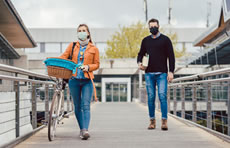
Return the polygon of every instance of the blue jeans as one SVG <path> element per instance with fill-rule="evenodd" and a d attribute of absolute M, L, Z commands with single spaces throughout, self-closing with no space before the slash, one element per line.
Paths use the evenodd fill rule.
<path fill-rule="evenodd" d="M 73 99 L 75 110 L 75 115 L 77 119 L 80 129 L 88 130 L 90 121 L 90 106 L 91 100 L 93 93 L 93 87 L 92 83 L 90 79 L 77 79 L 74 77 L 72 77 L 69 81 L 69 87 L 71 95 Z"/>
<path fill-rule="evenodd" d="M 161 107 L 162 119 L 167 119 L 167 84 L 167 73 L 156 74 L 152 73 L 146 73 L 145 76 L 146 86 L 148 98 L 148 106 L 150 119 L 155 119 L 155 104 L 156 88 L 156 84 L 158 88 L 158 94 L 160 102 Z"/>

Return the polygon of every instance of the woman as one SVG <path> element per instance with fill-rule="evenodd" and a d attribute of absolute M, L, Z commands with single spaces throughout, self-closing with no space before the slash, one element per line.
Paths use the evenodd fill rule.
<path fill-rule="evenodd" d="M 90 106 L 91 100 L 93 93 L 93 89 L 96 97 L 96 92 L 94 84 L 92 80 L 94 78 L 93 71 L 97 70 L 99 67 L 99 52 L 97 48 L 93 45 L 89 29 L 87 25 L 85 24 L 80 24 L 78 28 L 77 29 L 77 34 L 78 40 L 74 48 L 72 59 L 73 62 L 83 64 L 82 69 L 77 69 L 77 72 L 73 75 L 69 81 L 69 86 L 71 95 L 73 99 L 75 108 L 75 115 L 77 119 L 80 129 L 80 138 L 83 140 L 87 140 L 90 136 L 88 131 L 90 120 Z M 70 43 L 66 50 L 60 57 L 66 59 L 72 54 L 72 49 L 73 43 Z"/>

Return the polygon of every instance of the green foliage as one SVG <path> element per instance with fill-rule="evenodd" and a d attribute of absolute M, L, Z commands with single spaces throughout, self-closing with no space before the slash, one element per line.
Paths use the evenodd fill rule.
<path fill-rule="evenodd" d="M 143 38 L 149 35 L 150 35 L 149 30 L 146 26 L 146 25 L 140 22 L 138 22 L 129 26 L 119 27 L 120 30 L 115 33 L 110 40 L 107 41 L 107 47 L 106 54 L 106 58 L 136 58 L 137 55 L 140 49 L 141 42 Z M 162 33 L 167 35 L 171 40 L 174 48 L 175 57 L 178 58 L 185 55 L 186 53 L 186 49 L 187 48 L 183 47 L 182 51 L 178 50 L 176 44 L 177 46 L 177 42 L 178 38 L 176 33 L 170 33 L 172 32 L 166 33 L 165 34 L 163 29 L 161 29 L 161 31 Z"/>
<path fill-rule="evenodd" d="M 120 31 L 115 33 L 112 37 L 112 39 L 107 41 L 107 45 L 108 49 L 106 51 L 106 57 L 109 58 L 136 58 L 138 52 L 139 52 L 142 39 L 148 35 L 149 35 L 149 32 L 145 25 L 140 22 L 137 23 L 127 27 L 126 26 L 122 27 L 120 27 Z"/>

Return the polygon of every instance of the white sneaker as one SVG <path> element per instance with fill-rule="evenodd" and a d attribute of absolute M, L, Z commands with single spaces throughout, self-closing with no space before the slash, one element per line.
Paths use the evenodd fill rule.
<path fill-rule="evenodd" d="M 88 140 L 86 139 L 90 138 L 89 132 L 85 130 L 83 130 L 82 133 L 82 138 L 80 139 L 84 140 Z"/>
<path fill-rule="evenodd" d="M 83 131 L 81 129 L 80 132 L 79 136 L 82 140 L 83 136 Z"/>

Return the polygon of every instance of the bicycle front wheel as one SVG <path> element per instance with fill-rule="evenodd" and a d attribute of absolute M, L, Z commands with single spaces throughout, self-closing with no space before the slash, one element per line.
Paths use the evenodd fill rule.
<path fill-rule="evenodd" d="M 56 92 L 55 92 L 52 99 L 52 102 L 49 114 L 48 130 L 48 137 L 49 141 L 53 141 L 55 136 L 58 119 L 58 100 L 59 94 Z"/>

